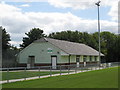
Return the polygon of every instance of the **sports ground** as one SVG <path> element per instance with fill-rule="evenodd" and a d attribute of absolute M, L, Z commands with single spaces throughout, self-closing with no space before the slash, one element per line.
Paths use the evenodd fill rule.
<path fill-rule="evenodd" d="M 56 76 L 46 78 L 42 78 L 33 80 L 20 81 L 11 83 L 6 83 L 1 86 L 4 88 L 118 88 L 118 67 L 111 67 L 113 68 L 108 68 L 104 69 L 91 71 L 79 73 L 70 75 Z"/>

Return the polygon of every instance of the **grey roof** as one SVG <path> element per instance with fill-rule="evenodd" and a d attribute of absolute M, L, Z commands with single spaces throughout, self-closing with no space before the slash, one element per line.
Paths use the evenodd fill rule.
<path fill-rule="evenodd" d="M 59 48 L 65 52 L 72 55 L 83 55 L 98 56 L 99 54 L 100 53 L 96 50 L 92 48 L 91 47 L 84 44 L 71 42 L 67 41 L 54 39 L 48 38 L 42 38 L 40 39 L 35 41 L 36 43 L 39 42 L 48 42 Z M 101 56 L 105 56 L 102 54 L 101 52 Z"/>

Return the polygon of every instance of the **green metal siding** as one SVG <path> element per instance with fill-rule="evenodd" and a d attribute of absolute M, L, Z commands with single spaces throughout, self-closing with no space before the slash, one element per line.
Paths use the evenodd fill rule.
<path fill-rule="evenodd" d="M 56 55 L 57 57 L 57 63 L 69 63 L 69 55 L 60 49 L 48 42 L 42 42 L 40 43 L 33 43 L 31 44 L 22 51 L 20 52 L 18 57 L 19 63 L 27 63 L 29 55 L 30 56 L 35 56 L 35 63 L 51 63 L 51 55 Z M 75 63 L 76 61 L 76 55 L 71 55 L 70 58 L 70 63 Z M 81 55 L 80 56 L 80 62 L 83 62 L 83 57 L 85 56 Z M 90 58 L 91 57 L 87 56 L 87 60 L 89 63 Z M 48 52 L 48 48 L 52 50 L 52 54 L 51 52 Z M 92 61 L 96 61 L 93 59 L 95 59 L 93 55 L 92 57 Z M 97 61 L 99 61 L 99 59 L 97 56 Z"/>
<path fill-rule="evenodd" d="M 70 56 L 61 56 L 61 61 L 60 59 L 61 62 L 59 63 L 68 63 L 69 57 Z M 70 63 L 75 63 L 76 61 L 76 55 L 71 55 L 70 58 Z M 80 56 L 80 62 L 83 62 L 83 56 Z"/>
<path fill-rule="evenodd" d="M 80 62 L 83 62 L 83 56 L 80 56 Z"/>
<path fill-rule="evenodd" d="M 69 56 L 61 56 L 61 60 L 60 58 L 59 63 L 68 63 L 69 62 L 68 59 L 69 61 Z"/>
<path fill-rule="evenodd" d="M 57 55 L 57 62 L 59 63 L 63 61 L 67 61 L 63 59 L 64 60 L 60 61 L 61 59 L 61 53 L 60 55 L 61 51 L 64 52 L 58 48 L 57 48 L 53 45 L 47 42 L 42 42 L 44 43 L 33 43 L 22 51 L 20 53 L 19 63 L 27 63 L 28 57 L 28 56 L 32 56 L 30 55 L 35 56 L 35 63 L 51 63 L 51 55 Z M 51 48 L 53 52 L 51 53 L 49 53 L 47 49 L 50 48 Z"/>

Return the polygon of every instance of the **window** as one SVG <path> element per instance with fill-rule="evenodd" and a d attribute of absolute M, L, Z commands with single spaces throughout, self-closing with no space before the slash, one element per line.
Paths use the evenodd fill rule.
<path fill-rule="evenodd" d="M 76 56 L 76 62 L 79 62 L 80 56 Z"/>
<path fill-rule="evenodd" d="M 92 61 L 92 56 L 90 56 L 90 61 Z"/>
<path fill-rule="evenodd" d="M 95 56 L 95 61 L 97 61 L 97 56 Z"/>
<path fill-rule="evenodd" d="M 84 62 L 86 62 L 86 58 L 88 57 L 84 56 L 83 59 Z"/>
<path fill-rule="evenodd" d="M 79 62 L 79 58 L 76 58 L 76 62 Z"/>

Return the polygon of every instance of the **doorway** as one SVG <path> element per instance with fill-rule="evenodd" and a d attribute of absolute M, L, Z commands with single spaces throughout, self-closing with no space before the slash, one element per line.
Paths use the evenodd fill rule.
<path fill-rule="evenodd" d="M 51 56 L 52 69 L 57 69 L 57 56 Z"/>
<path fill-rule="evenodd" d="M 79 67 L 80 61 L 80 56 L 76 56 L 76 63 L 77 67 Z"/>
<path fill-rule="evenodd" d="M 28 61 L 27 67 L 34 67 L 35 61 L 35 56 L 29 56 Z"/>

